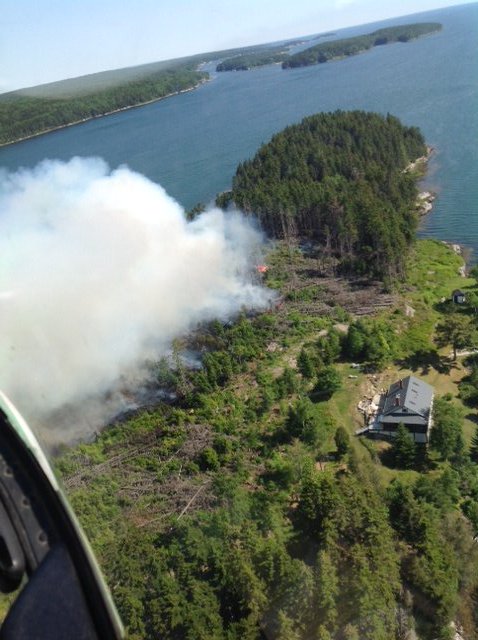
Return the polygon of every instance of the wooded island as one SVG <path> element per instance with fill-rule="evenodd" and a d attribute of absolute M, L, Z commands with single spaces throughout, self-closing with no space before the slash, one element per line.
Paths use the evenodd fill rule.
<path fill-rule="evenodd" d="M 287 58 L 282 64 L 283 69 L 311 65 L 358 54 L 375 47 L 397 42 L 405 43 L 416 38 L 439 31 L 443 27 L 438 23 L 418 23 L 380 29 L 366 35 L 332 41 L 319 44 Z"/>

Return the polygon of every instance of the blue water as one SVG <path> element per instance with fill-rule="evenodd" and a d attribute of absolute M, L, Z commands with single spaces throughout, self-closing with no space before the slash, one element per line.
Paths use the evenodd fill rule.
<path fill-rule="evenodd" d="M 250 156 L 277 131 L 309 114 L 338 109 L 364 109 L 397 115 L 405 124 L 418 126 L 435 150 L 424 186 L 439 193 L 434 210 L 422 224 L 421 235 L 457 242 L 478 250 L 478 3 L 435 11 L 340 31 L 336 37 L 365 33 L 382 26 L 422 20 L 442 22 L 443 31 L 410 43 L 388 45 L 349 59 L 312 67 L 284 71 L 277 65 L 246 72 L 212 74 L 212 80 L 194 91 L 149 105 L 68 128 L 0 149 L 0 165 L 12 170 L 22 166 L 31 167 L 46 158 L 68 159 L 74 156 L 102 156 L 113 167 L 124 164 L 158 182 L 187 209 L 199 202 L 208 203 L 218 192 L 229 188 L 237 164 Z"/>

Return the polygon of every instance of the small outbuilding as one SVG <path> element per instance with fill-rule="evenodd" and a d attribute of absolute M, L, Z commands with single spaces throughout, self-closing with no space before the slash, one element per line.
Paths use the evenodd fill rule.
<path fill-rule="evenodd" d="M 454 290 L 452 294 L 452 301 L 456 304 L 464 304 L 466 301 L 466 297 L 465 293 L 460 290 Z"/>
<path fill-rule="evenodd" d="M 408 430 L 416 443 L 428 444 L 432 420 L 432 413 L 434 390 L 432 386 L 414 376 L 408 376 L 392 384 L 387 392 L 381 395 L 376 418 L 373 426 L 370 431 L 380 437 L 391 439 L 395 437 L 399 424 L 403 424 Z"/>

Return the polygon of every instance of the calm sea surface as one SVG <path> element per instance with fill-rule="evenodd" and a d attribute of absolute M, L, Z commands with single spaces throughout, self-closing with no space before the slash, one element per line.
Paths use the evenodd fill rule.
<path fill-rule="evenodd" d="M 312 67 L 284 71 L 277 65 L 246 72 L 212 74 L 212 81 L 191 92 L 139 108 L 95 120 L 0 149 L 0 165 L 10 170 L 33 166 L 45 158 L 69 159 L 73 156 L 101 156 L 113 167 L 124 164 L 159 183 L 187 209 L 199 202 L 208 203 L 218 192 L 229 188 L 237 163 L 248 158 L 277 131 L 309 114 L 339 109 L 364 109 L 397 115 L 405 124 L 419 126 L 435 151 L 424 186 L 439 193 L 433 213 L 422 224 L 421 235 L 462 243 L 478 251 L 478 3 L 339 31 L 337 37 L 366 33 L 381 26 L 425 20 L 442 22 L 442 32 L 409 43 L 388 45 L 349 59 Z"/>

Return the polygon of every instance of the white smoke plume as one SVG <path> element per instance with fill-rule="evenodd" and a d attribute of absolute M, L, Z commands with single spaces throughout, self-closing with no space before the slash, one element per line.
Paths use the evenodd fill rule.
<path fill-rule="evenodd" d="M 211 209 L 192 222 L 187 222 L 181 207 L 158 185 L 124 167 L 111 171 L 102 160 L 73 158 L 70 162 L 46 161 L 34 169 L 0 174 L 0 387 L 29 419 L 35 421 L 64 406 L 111 389 L 122 375 L 138 373 L 145 358 L 158 357 L 167 350 L 173 338 L 184 333 L 199 321 L 230 316 L 245 306 L 259 308 L 268 305 L 270 293 L 251 282 L 252 255 L 261 243 L 261 236 L 242 216 Z"/>

